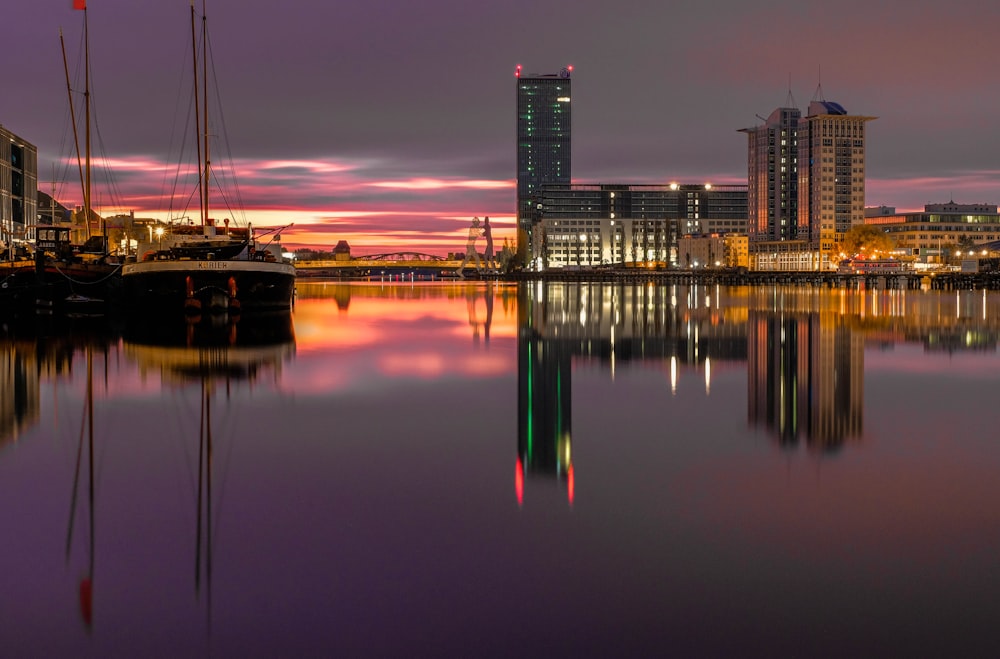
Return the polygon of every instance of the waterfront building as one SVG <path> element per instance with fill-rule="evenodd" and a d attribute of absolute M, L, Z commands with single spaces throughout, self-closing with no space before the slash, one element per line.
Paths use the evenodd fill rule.
<path fill-rule="evenodd" d="M 897 248 L 923 262 L 943 262 L 961 252 L 991 250 L 987 243 L 1000 240 L 1000 216 L 997 205 L 985 204 L 958 204 L 951 201 L 947 203 L 926 204 L 923 211 L 897 212 L 895 208 L 883 206 L 865 209 L 864 223 L 882 228 L 893 240 Z"/>
<path fill-rule="evenodd" d="M 792 106 L 774 109 L 763 125 L 739 130 L 748 135 L 748 213 L 747 234 L 753 253 L 773 251 L 769 244 L 799 240 L 798 209 L 798 124 L 801 118 L 801 112 Z"/>
<path fill-rule="evenodd" d="M 837 246 L 851 226 L 864 222 L 865 176 L 865 124 L 876 117 L 849 114 L 839 103 L 816 99 L 810 103 L 805 117 L 792 107 L 777 108 L 760 127 L 740 130 L 748 135 L 748 155 L 750 268 L 758 270 L 829 270 L 835 266 Z"/>
<path fill-rule="evenodd" d="M 849 114 L 838 102 L 812 101 L 806 116 L 799 122 L 799 227 L 808 226 L 810 250 L 816 253 L 816 269 L 831 269 L 836 264 L 835 250 L 852 225 L 864 223 L 865 195 L 865 131 L 867 122 L 876 117 Z"/>
<path fill-rule="evenodd" d="M 0 241 L 6 244 L 12 240 L 33 240 L 32 226 L 35 222 L 37 211 L 37 147 L 0 125 Z"/>
<path fill-rule="evenodd" d="M 745 234 L 747 218 L 747 186 L 743 184 L 720 185 L 671 183 L 660 185 L 636 184 L 601 184 L 543 185 L 533 200 L 537 215 L 536 230 L 542 267 L 613 265 L 617 264 L 678 265 L 677 241 L 680 236 L 708 234 Z"/>
<path fill-rule="evenodd" d="M 556 74 L 523 74 L 519 65 L 516 72 L 517 146 L 517 253 L 520 264 L 526 266 L 535 264 L 539 256 L 540 246 L 536 232 L 537 211 L 532 201 L 541 186 L 548 183 L 567 184 L 571 182 L 571 67 L 566 67 Z"/>

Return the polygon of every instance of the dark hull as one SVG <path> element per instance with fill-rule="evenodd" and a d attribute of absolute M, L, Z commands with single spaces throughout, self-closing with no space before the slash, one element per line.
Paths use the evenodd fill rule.
<path fill-rule="evenodd" d="M 164 314 L 168 315 L 181 314 L 246 313 L 288 310 L 292 307 L 295 283 L 295 269 L 290 264 L 249 260 L 163 260 L 128 264 L 123 268 L 122 281 L 123 313 Z"/>
<path fill-rule="evenodd" d="M 121 283 L 121 265 L 98 263 L 89 264 L 54 261 L 47 261 L 40 267 L 33 263 L 23 262 L 0 267 L 0 312 L 8 314 L 37 313 L 57 315 L 80 313 L 86 315 L 100 315 L 108 312 L 120 293 Z"/>

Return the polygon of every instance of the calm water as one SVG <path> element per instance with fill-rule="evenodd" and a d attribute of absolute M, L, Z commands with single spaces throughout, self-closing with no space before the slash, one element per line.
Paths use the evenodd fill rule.
<path fill-rule="evenodd" d="M 991 655 L 1000 615 L 1000 403 L 1000 293 L 874 292 L 596 285 L 301 284 L 293 316 L 211 327 L 29 327 L 8 323 L 0 333 L 0 529 L 4 529 L 0 656 L 583 656 L 665 655 L 778 656 Z"/>

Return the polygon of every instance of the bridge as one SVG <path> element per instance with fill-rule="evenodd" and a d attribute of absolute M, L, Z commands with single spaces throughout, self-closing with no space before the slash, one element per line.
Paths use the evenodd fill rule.
<path fill-rule="evenodd" d="M 387 275 L 411 275 L 422 278 L 454 278 L 462 260 L 455 260 L 436 255 L 409 251 L 363 255 L 344 259 L 296 261 L 297 274 L 302 277 L 369 277 Z M 475 269 L 467 264 L 464 272 L 468 275 L 474 275 Z"/>

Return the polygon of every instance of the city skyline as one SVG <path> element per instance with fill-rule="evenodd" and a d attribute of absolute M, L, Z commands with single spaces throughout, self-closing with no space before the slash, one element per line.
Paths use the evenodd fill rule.
<path fill-rule="evenodd" d="M 746 140 L 737 130 L 755 125 L 790 95 L 803 111 L 818 91 L 853 113 L 880 117 L 869 130 L 866 205 L 912 210 L 937 202 L 997 203 L 995 152 L 1000 139 L 989 127 L 999 91 L 990 83 L 989 33 L 981 28 L 1000 16 L 1000 10 L 962 1 L 941 8 L 929 2 L 825 5 L 776 1 L 762 9 L 724 1 L 668 7 L 645 1 L 564 3 L 515 1 L 472 7 L 436 0 L 416 6 L 398 1 L 315 3 L 209 0 L 207 8 L 226 120 L 248 217 L 256 226 L 296 223 L 283 237 L 287 245 L 329 247 L 345 238 L 357 254 L 406 249 L 436 253 L 459 250 L 470 216 L 490 215 L 498 242 L 513 236 L 515 202 L 515 66 L 529 73 L 554 73 L 564 66 L 574 65 L 573 181 L 583 183 L 746 183 Z M 93 84 L 100 142 L 124 202 L 141 217 L 162 206 L 165 172 L 187 39 L 188 1 L 141 6 L 119 0 L 88 0 Z M 70 0 L 46 0 L 5 9 L 12 51 L 19 54 L 4 80 L 0 124 L 39 147 L 39 190 L 49 193 L 63 166 L 53 160 L 66 155 L 68 115 L 57 29 L 64 28 L 71 70 L 77 61 L 83 21 Z M 76 187 L 68 176 L 59 201 L 78 202 Z M 95 190 L 95 206 L 107 198 Z"/>

